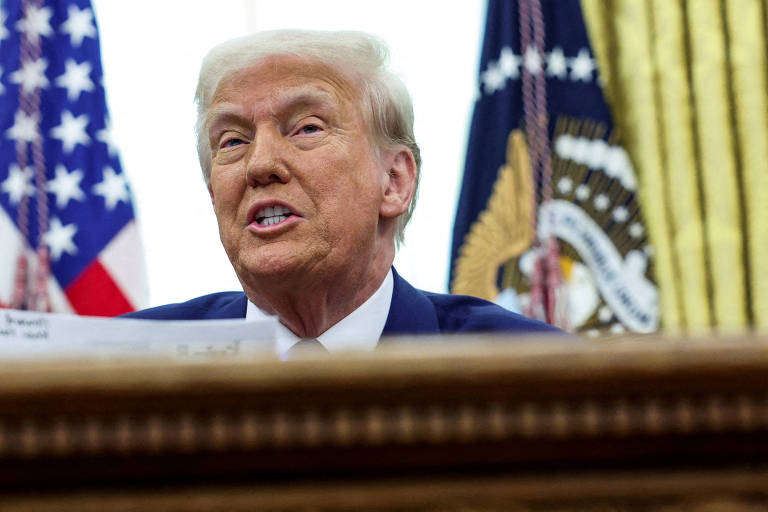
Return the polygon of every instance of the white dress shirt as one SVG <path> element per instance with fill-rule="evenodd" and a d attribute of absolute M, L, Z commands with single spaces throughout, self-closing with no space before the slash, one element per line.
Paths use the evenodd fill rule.
<path fill-rule="evenodd" d="M 382 283 L 375 293 L 354 311 L 316 338 L 329 352 L 334 352 L 350 350 L 366 351 L 373 350 L 379 341 L 389 313 L 393 290 L 393 276 L 391 268 Z M 276 332 L 275 347 L 276 354 L 283 359 L 290 348 L 301 339 L 279 322 Z M 272 317 L 248 300 L 246 315 L 246 320 L 254 320 Z"/>

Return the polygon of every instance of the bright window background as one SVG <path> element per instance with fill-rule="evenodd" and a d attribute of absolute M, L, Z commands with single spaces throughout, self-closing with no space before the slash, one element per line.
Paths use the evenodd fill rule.
<path fill-rule="evenodd" d="M 121 151 L 123 167 L 131 181 L 147 258 L 151 305 L 180 301 L 211 292 L 241 288 L 220 244 L 215 219 L 202 179 L 195 148 L 193 95 L 200 62 L 209 49 L 222 41 L 255 31 L 281 28 L 342 29 L 362 30 L 382 37 L 391 49 L 391 68 L 402 78 L 412 95 L 416 118 L 415 133 L 422 150 L 423 163 L 421 189 L 415 213 L 395 262 L 398 271 L 417 287 L 437 291 L 446 291 L 453 217 L 460 183 L 472 104 L 476 88 L 476 73 L 485 7 L 484 0 L 454 2 L 391 0 L 385 3 L 356 0 L 293 1 L 257 0 L 133 0 L 129 2 L 93 0 L 101 37 L 106 89 L 113 123 L 113 136 Z"/>

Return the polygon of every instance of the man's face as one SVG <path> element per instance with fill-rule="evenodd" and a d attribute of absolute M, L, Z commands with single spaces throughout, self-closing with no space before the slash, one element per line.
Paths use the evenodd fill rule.
<path fill-rule="evenodd" d="M 273 57 L 224 78 L 214 94 L 207 126 L 212 152 L 212 166 L 210 188 L 223 245 L 241 281 L 252 287 L 300 279 L 307 286 L 340 272 L 353 261 L 375 250 L 380 208 L 386 185 L 387 167 L 375 153 L 362 117 L 359 97 L 354 88 L 326 66 L 292 57 Z"/>

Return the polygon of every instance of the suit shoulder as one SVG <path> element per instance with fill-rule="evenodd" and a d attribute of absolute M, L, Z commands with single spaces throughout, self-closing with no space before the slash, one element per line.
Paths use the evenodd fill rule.
<path fill-rule="evenodd" d="M 131 318 L 165 320 L 187 320 L 232 318 L 245 317 L 246 299 L 243 292 L 217 292 L 192 299 L 185 302 L 169 304 L 150 308 L 122 315 L 121 318 Z"/>
<path fill-rule="evenodd" d="M 441 332 L 509 332 L 553 334 L 565 334 L 560 329 L 539 321 L 528 318 L 505 309 L 498 305 L 485 300 L 470 296 L 462 295 L 447 295 L 428 292 L 424 292 L 428 299 L 433 303 L 441 328 Z"/>

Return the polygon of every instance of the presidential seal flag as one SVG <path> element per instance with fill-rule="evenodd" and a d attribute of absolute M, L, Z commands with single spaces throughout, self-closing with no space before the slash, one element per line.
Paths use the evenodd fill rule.
<path fill-rule="evenodd" d="M 110 122 L 106 105 L 97 28 L 89 0 L 6 0 L 0 4 L 0 247 L 0 305 L 5 307 L 110 316 L 144 307 L 147 293 L 143 255 L 135 221 L 130 191 L 110 133 Z"/>
<path fill-rule="evenodd" d="M 476 101 L 468 145 L 464 178 L 454 228 L 451 277 L 451 292 L 475 295 L 564 328 L 589 333 L 652 332 L 659 327 L 658 290 L 653 281 L 653 255 L 636 195 L 637 185 L 631 161 L 614 132 L 578 0 L 489 0 Z"/>

